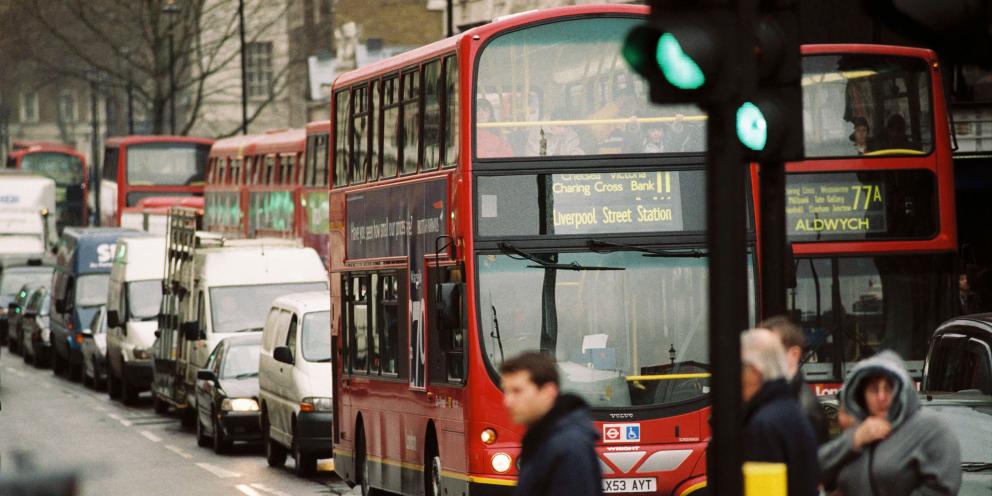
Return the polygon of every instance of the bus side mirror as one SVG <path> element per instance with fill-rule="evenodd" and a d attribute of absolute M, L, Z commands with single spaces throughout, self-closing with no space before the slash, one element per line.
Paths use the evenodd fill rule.
<path fill-rule="evenodd" d="M 122 323 L 120 322 L 119 315 L 117 310 L 107 310 L 107 323 L 109 327 L 116 327 L 121 326 Z"/>
<path fill-rule="evenodd" d="M 187 341 L 194 341 L 200 339 L 200 334 L 199 323 L 196 321 L 188 321 L 180 324 L 180 332 Z"/>
<path fill-rule="evenodd" d="M 462 325 L 462 299 L 463 283 L 440 283 L 437 299 L 438 327 L 442 341 L 442 347 L 446 349 L 451 348 L 451 331 L 455 329 L 460 329 Z"/>

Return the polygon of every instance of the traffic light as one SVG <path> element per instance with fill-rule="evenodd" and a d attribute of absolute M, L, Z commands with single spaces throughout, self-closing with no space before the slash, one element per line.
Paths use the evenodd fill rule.
<path fill-rule="evenodd" d="M 648 22 L 637 27 L 630 32 L 623 47 L 623 55 L 628 64 L 648 81 L 652 101 L 656 103 L 696 103 L 705 104 L 725 101 L 733 97 L 741 73 L 736 65 L 742 60 L 737 54 L 737 41 L 738 25 L 732 1 L 683 0 L 651 1 L 652 12 Z"/>
<path fill-rule="evenodd" d="M 760 3 L 754 27 L 753 39 L 756 83 L 752 93 L 744 95 L 744 99 L 736 113 L 737 136 L 749 157 L 756 160 L 771 161 L 799 161 L 804 157 L 803 134 L 803 120 L 801 78 L 802 73 L 799 37 L 798 0 L 767 0 Z"/>

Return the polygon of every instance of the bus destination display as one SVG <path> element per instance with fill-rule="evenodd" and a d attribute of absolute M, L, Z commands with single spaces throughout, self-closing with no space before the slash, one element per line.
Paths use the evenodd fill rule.
<path fill-rule="evenodd" d="M 608 233 L 663 232 L 683 230 L 683 216 L 679 172 L 673 171 L 658 172 L 632 172 L 577 174 L 552 174 L 550 180 L 553 232 L 557 235 Z"/>
<path fill-rule="evenodd" d="M 786 195 L 787 232 L 789 237 L 796 240 L 809 241 L 825 239 L 862 238 L 873 233 L 884 233 L 888 231 L 886 211 L 886 191 L 879 177 L 861 177 L 856 173 L 827 173 L 823 174 L 791 174 L 787 176 Z"/>

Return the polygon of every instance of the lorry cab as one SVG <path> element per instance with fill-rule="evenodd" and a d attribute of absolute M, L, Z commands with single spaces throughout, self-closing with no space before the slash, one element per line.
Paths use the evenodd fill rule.
<path fill-rule="evenodd" d="M 296 462 L 296 471 L 303 476 L 314 471 L 317 459 L 332 457 L 332 411 L 333 370 L 330 328 L 330 291 L 286 295 L 274 301 L 266 319 L 259 362 L 259 379 L 262 434 L 269 466 L 281 466 L 290 450 Z"/>
<path fill-rule="evenodd" d="M 56 182 L 49 178 L 20 172 L 2 171 L 0 175 L 0 255 L 18 254 L 23 255 L 44 254 L 52 248 L 57 238 L 56 222 L 53 216 L 56 210 Z"/>
<path fill-rule="evenodd" d="M 101 306 L 106 303 L 115 244 L 118 238 L 144 236 L 148 234 L 139 231 L 115 228 L 70 228 L 65 229 L 60 240 L 51 294 L 52 301 L 50 319 L 52 347 L 52 364 L 55 372 L 64 374 L 71 378 L 81 378 L 83 330 Z"/>
<path fill-rule="evenodd" d="M 116 243 L 107 296 L 107 328 L 108 392 L 112 398 L 120 398 L 126 403 L 132 403 L 140 392 L 149 390 L 152 377 L 152 366 L 150 351 L 158 327 L 157 318 L 162 298 L 162 283 L 165 259 L 165 238 L 161 236 L 119 238 Z"/>

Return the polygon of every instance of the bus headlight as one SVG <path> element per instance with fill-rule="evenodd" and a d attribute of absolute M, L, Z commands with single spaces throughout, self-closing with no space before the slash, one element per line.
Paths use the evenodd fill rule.
<path fill-rule="evenodd" d="M 512 460 L 508 454 L 500 452 L 494 455 L 491 460 L 491 464 L 493 469 L 498 473 L 505 473 L 510 469 Z"/>
<path fill-rule="evenodd" d="M 246 412 L 258 411 L 259 407 L 257 402 L 255 399 L 247 398 L 230 398 L 222 400 L 221 409 L 225 411 Z"/>

